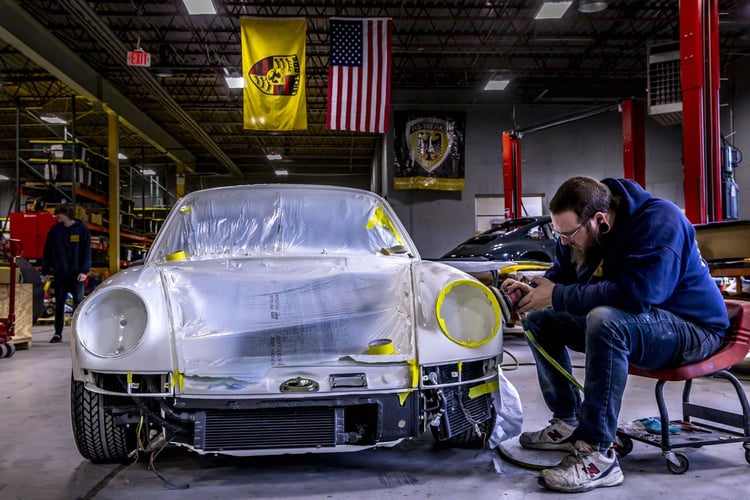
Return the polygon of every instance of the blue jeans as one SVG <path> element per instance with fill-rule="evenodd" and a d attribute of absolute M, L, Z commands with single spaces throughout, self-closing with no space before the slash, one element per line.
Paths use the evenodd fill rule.
<path fill-rule="evenodd" d="M 78 274 L 72 275 L 58 275 L 54 275 L 53 283 L 55 299 L 55 316 L 54 327 L 55 335 L 62 336 L 62 332 L 64 325 L 64 319 L 65 303 L 67 298 L 67 294 L 71 293 L 73 297 L 73 310 L 75 310 L 84 297 L 84 282 L 78 281 Z"/>
<path fill-rule="evenodd" d="M 600 306 L 591 310 L 587 316 L 575 316 L 565 312 L 557 312 L 550 308 L 528 313 L 524 320 L 524 328 L 531 331 L 540 346 L 571 374 L 571 364 L 567 349 L 585 353 L 585 378 L 583 399 L 575 386 L 569 381 L 529 343 L 536 362 L 539 381 L 545 402 L 555 418 L 580 420 L 572 439 L 583 440 L 599 450 L 607 449 L 615 439 L 622 398 L 626 384 L 629 364 L 648 369 L 656 369 L 679 366 L 704 359 L 718 350 L 722 339 L 715 332 L 680 318 L 664 310 L 654 309 L 638 315 L 608 306 Z"/>

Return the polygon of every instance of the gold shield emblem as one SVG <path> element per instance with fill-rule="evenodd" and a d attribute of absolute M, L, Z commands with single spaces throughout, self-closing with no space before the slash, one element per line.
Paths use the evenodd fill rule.
<path fill-rule="evenodd" d="M 453 146 L 453 124 L 445 120 L 432 117 L 423 117 L 406 123 L 406 135 L 408 139 L 409 151 L 413 160 L 426 170 L 430 172 L 438 168 L 448 156 Z"/>

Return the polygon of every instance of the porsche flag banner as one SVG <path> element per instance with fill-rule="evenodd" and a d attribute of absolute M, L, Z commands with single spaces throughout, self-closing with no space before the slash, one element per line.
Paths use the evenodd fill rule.
<path fill-rule="evenodd" d="M 306 130 L 307 124 L 305 79 L 306 35 L 307 21 L 303 18 L 296 19 L 241 18 L 242 71 L 245 81 L 243 115 L 244 128 L 252 130 Z"/>
<path fill-rule="evenodd" d="M 399 190 L 412 189 L 421 189 L 451 191 L 459 191 L 464 189 L 465 156 L 464 149 L 465 113 L 422 112 L 416 111 L 397 111 L 394 116 L 394 188 Z"/>
<path fill-rule="evenodd" d="M 330 49 L 329 56 L 328 91 L 326 125 L 328 130 L 341 130 L 372 133 L 386 133 L 389 127 L 390 110 L 391 39 L 392 23 L 390 18 L 331 18 L 329 22 Z"/>

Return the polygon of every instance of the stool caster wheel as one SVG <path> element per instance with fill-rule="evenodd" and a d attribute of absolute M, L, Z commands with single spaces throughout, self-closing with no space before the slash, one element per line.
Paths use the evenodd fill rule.
<path fill-rule="evenodd" d="M 618 458 L 622 458 L 629 454 L 633 449 L 633 440 L 629 437 L 617 435 L 615 442 L 615 452 Z"/>
<path fill-rule="evenodd" d="M 746 449 L 745 452 L 745 458 L 748 463 L 750 463 L 750 449 Z"/>
<path fill-rule="evenodd" d="M 679 463 L 678 465 L 667 459 L 666 464 L 669 471 L 675 474 L 683 474 L 688 470 L 689 466 L 689 460 L 684 454 L 678 453 L 673 455 Z"/>

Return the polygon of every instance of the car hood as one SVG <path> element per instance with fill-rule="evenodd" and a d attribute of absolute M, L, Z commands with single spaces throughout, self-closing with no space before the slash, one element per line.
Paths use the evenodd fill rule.
<path fill-rule="evenodd" d="M 196 385 L 204 377 L 206 385 L 219 376 L 226 383 L 229 378 L 251 384 L 260 382 L 270 368 L 345 363 L 368 354 L 368 344 L 375 339 L 391 339 L 396 353 L 409 354 L 413 351 L 411 284 L 411 265 L 408 259 L 317 258 L 313 259 L 259 259 L 180 263 L 161 266 L 160 275 L 165 294 L 178 370 Z"/>

